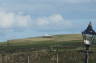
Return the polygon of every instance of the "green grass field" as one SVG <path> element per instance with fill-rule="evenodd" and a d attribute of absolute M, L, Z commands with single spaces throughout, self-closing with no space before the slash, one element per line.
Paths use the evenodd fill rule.
<path fill-rule="evenodd" d="M 0 45 L 1 45 L 0 50 L 9 51 L 13 51 L 18 50 L 22 51 L 22 49 L 26 51 L 27 50 L 31 50 L 29 49 L 33 48 L 37 49 L 35 48 L 39 49 L 38 48 L 40 49 L 45 48 L 49 49 L 56 48 L 54 49 L 59 48 L 63 48 L 63 50 L 81 50 L 83 47 L 82 42 L 83 44 L 82 37 L 80 34 L 66 34 L 64 35 L 55 35 L 48 37 L 44 36 L 31 38 L 20 39 L 14 40 L 9 40 L 6 42 L 1 42 Z"/>
<path fill-rule="evenodd" d="M 13 40 L 9 40 L 8 43 L 9 45 L 36 45 L 40 46 L 38 45 L 42 46 L 40 45 L 44 46 L 43 45 L 47 46 L 48 44 L 48 46 L 53 45 L 65 45 L 63 44 L 67 45 L 67 43 L 70 44 L 71 43 L 75 43 L 73 42 L 78 43 L 80 43 L 82 40 L 82 38 L 80 34 L 68 34 L 64 35 L 54 35 L 50 37 L 41 37 L 29 38 L 21 39 Z M 7 43 L 7 42 L 2 43 L 4 42 L 0 43 L 2 45 L 6 45 Z"/>
<path fill-rule="evenodd" d="M 23 60 L 25 57 L 25 60 L 27 56 L 30 55 L 30 60 L 31 58 L 30 62 L 35 63 L 56 63 L 56 59 L 57 53 L 59 58 L 59 63 L 83 63 L 84 61 L 84 53 L 79 52 L 82 50 L 84 50 L 84 47 L 82 37 L 80 34 L 66 34 L 64 35 L 54 35 L 50 37 L 46 37 L 44 36 L 40 37 L 28 38 L 22 39 L 12 40 L 8 40 L 10 41 L 0 43 L 1 47 L 0 48 L 0 52 L 1 54 L 5 54 L 5 56 L 13 57 L 17 57 L 17 59 L 20 58 L 16 56 L 22 56 Z M 96 63 L 95 58 L 96 60 L 96 46 L 94 45 L 92 46 L 91 46 L 90 50 L 91 50 L 95 53 L 90 54 L 89 62 L 92 63 Z M 17 60 L 13 58 L 12 58 L 11 60 Z M 25 63 L 27 63 L 26 61 L 28 60 L 26 60 Z M 14 62 L 9 62 L 12 63 Z M 2 57 L 1 55 L 0 57 Z"/>
<path fill-rule="evenodd" d="M 66 48 L 69 49 L 78 50 L 83 48 L 84 47 L 83 42 L 82 35 L 78 34 L 67 34 L 63 35 L 54 35 L 49 37 L 43 36 L 39 37 L 27 38 L 23 39 L 9 40 L 6 42 L 1 42 L 0 44 L 1 46 L 5 46 L 5 49 L 7 47 L 8 48 L 7 46 L 10 46 L 9 48 L 12 49 L 10 48 L 12 46 L 12 48 L 31 48 L 34 47 L 34 48 L 38 47 L 36 48 L 40 47 L 38 48 L 42 47 L 40 48 L 45 47 L 62 47 L 66 49 Z M 95 45 L 90 47 L 92 48 L 90 49 L 95 49 Z"/>
<path fill-rule="evenodd" d="M 82 43 L 82 36 L 79 34 L 66 34 L 64 35 L 54 35 L 50 37 L 43 37 L 45 36 L 39 37 L 29 38 L 21 39 L 13 40 L 9 40 L 6 42 L 1 42 L 0 45 L 3 46 L 5 45 L 6 47 L 6 45 L 11 46 L 21 46 L 34 47 L 45 47 L 58 46 L 63 46 L 67 47 L 65 46 L 70 47 L 68 46 L 72 47 L 70 46 L 74 47 L 78 46 L 79 47 Z"/>

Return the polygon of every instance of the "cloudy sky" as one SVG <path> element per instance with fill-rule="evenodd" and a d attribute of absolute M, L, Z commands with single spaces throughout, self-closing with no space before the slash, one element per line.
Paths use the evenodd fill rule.
<path fill-rule="evenodd" d="M 66 34 L 79 33 L 86 28 L 87 24 L 91 21 L 92 21 L 95 31 L 96 29 L 96 0 L 0 0 L 0 41 L 4 41 L 14 39 L 30 37 L 41 36 L 47 34 L 53 35 L 56 34 Z"/>

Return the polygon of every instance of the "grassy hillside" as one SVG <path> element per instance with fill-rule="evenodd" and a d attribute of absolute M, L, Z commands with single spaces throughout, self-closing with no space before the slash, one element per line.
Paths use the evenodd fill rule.
<path fill-rule="evenodd" d="M 64 45 L 65 44 L 66 46 L 66 43 L 71 43 L 78 42 L 76 43 L 81 42 L 82 38 L 80 34 L 67 34 L 65 35 L 54 35 L 49 37 L 45 36 L 32 38 L 20 39 L 14 40 L 10 40 L 7 42 L 11 45 L 31 45 L 35 46 L 33 45 L 41 46 L 45 46 L 58 45 Z"/>
<path fill-rule="evenodd" d="M 2 62 L 5 63 L 22 63 L 22 60 L 21 62 L 22 58 L 24 61 L 23 63 L 27 63 L 27 59 L 29 54 L 30 60 L 31 63 L 33 62 L 34 63 L 57 63 L 57 53 L 58 55 L 59 60 L 58 63 L 83 63 L 84 61 L 84 53 L 79 51 L 83 50 L 85 49 L 82 49 L 84 46 L 82 42 L 83 42 L 82 40 L 82 36 L 79 34 L 68 34 L 64 35 L 55 35 L 48 37 L 44 36 L 40 37 L 29 38 L 23 39 L 11 40 L 7 42 L 3 43 L 0 43 L 2 45 L 6 45 L 4 46 L 6 47 L 0 47 L 0 52 L 1 54 L 0 59 L 2 58 L 9 62 Z M 89 62 L 92 63 L 96 63 L 95 58 L 96 60 L 96 52 L 95 54 L 96 50 L 96 45 L 95 47 L 92 47 L 91 47 L 90 51 L 91 49 L 93 53 L 94 52 L 95 53 L 90 54 L 89 58 Z M 8 56 L 8 58 L 12 58 L 7 60 L 6 60 L 6 56 Z M 92 48 L 95 49 L 93 51 L 92 49 Z M 7 47 L 6 44 L 8 45 Z M 44 48 L 41 47 L 46 47 Z M 58 47 L 63 47 L 61 48 Z M 46 48 L 47 47 L 49 48 Z M 18 60 L 20 61 L 17 61 Z"/>
<path fill-rule="evenodd" d="M 67 34 L 63 35 L 60 35 L 46 36 L 37 37 L 31 38 L 20 39 L 14 40 L 10 40 L 6 42 L 2 43 L 0 43 L 1 46 L 5 46 L 3 45 L 7 46 L 3 48 L 4 49 L 8 48 L 7 49 L 9 48 L 10 49 L 14 48 L 12 49 L 17 48 L 29 48 L 36 47 L 34 48 L 39 47 L 39 48 L 44 47 L 62 47 L 66 49 L 66 48 L 69 49 L 77 49 L 81 48 L 82 44 L 82 36 L 79 34 Z M 13 46 L 11 48 L 8 46 Z M 2 47 L 0 48 L 2 49 Z"/>

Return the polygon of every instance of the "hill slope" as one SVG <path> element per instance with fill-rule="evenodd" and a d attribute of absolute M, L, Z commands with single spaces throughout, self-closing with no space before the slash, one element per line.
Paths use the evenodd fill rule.
<path fill-rule="evenodd" d="M 25 45 L 38 46 L 47 46 L 60 45 L 65 45 L 69 44 L 69 45 L 77 43 L 81 43 L 82 39 L 81 35 L 79 34 L 67 34 L 63 35 L 54 35 L 49 37 L 48 35 L 48 37 L 46 36 L 37 37 L 31 38 L 20 39 L 14 40 L 10 40 L 9 39 L 8 44 L 13 45 Z"/>

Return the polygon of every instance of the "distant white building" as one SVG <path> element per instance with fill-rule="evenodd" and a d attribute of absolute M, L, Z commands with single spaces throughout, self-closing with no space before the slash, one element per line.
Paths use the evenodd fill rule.
<path fill-rule="evenodd" d="M 52 35 L 46 34 L 42 37 L 47 38 L 52 38 Z"/>
<path fill-rule="evenodd" d="M 46 34 L 43 36 L 50 36 L 52 35 Z"/>

